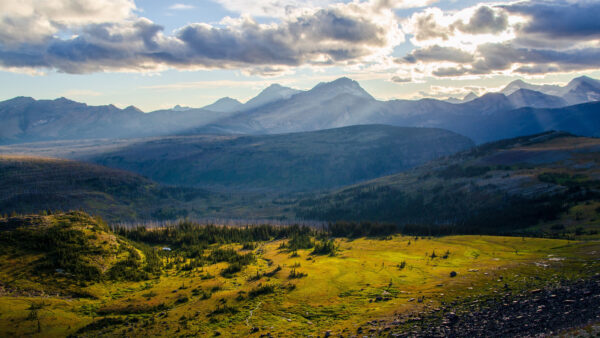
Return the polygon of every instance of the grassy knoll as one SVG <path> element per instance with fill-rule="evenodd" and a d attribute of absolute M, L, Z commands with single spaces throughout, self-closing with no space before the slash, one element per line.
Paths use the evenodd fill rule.
<path fill-rule="evenodd" d="M 0 332 L 10 335 L 55 336 L 90 336 L 124 334 L 134 336 L 222 335 L 227 336 L 271 334 L 276 335 L 323 335 L 328 329 L 335 333 L 355 333 L 358 327 L 368 321 L 389 318 L 396 314 L 430 310 L 466 297 L 492 297 L 506 288 L 513 290 L 528 290 L 561 280 L 585 277 L 599 272 L 600 243 L 590 242 L 515 237 L 457 236 L 427 238 L 397 235 L 382 238 L 334 239 L 331 254 L 317 254 L 328 240 L 321 234 L 313 232 L 276 232 L 243 230 L 234 235 L 244 244 L 215 236 L 219 229 L 208 230 L 195 237 L 169 234 L 171 241 L 165 244 L 136 242 L 111 232 L 95 220 L 80 213 L 3 219 L 0 235 L 4 243 L 13 243 L 9 250 L 2 250 L 0 257 Z M 77 270 L 65 263 L 52 261 L 48 251 L 41 251 L 24 242 L 10 242 L 17 232 L 32 230 L 42 233 L 61 224 L 65 230 L 77 230 L 85 235 L 84 245 L 89 249 L 79 251 L 78 260 L 99 269 L 101 275 L 92 279 L 77 274 Z M 48 266 L 52 262 L 65 271 L 37 269 L 41 265 Z M 124 268 L 120 262 L 142 273 L 138 276 Z M 75 240 L 65 246 L 55 246 L 54 251 L 65 251 Z M 249 236 L 270 238 L 249 242 Z M 213 244 L 197 238 L 212 238 Z M 149 263 L 155 255 L 160 262 Z M 30 221 L 17 224 L 17 219 Z M 168 244 L 172 251 L 162 249 Z M 117 274 L 109 273 L 120 267 Z"/>

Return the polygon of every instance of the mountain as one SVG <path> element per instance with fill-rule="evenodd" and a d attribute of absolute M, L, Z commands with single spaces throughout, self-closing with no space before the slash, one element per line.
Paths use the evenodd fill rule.
<path fill-rule="evenodd" d="M 307 91 L 300 92 L 286 99 L 262 106 L 252 110 L 248 113 L 241 113 L 221 120 L 200 130 L 205 131 L 237 132 L 253 134 L 298 132 L 319 130 L 361 124 L 383 123 L 385 122 L 372 118 L 377 111 L 384 108 L 384 104 L 376 100 L 362 88 L 357 82 L 347 78 L 341 78 L 332 82 L 319 84 Z"/>
<path fill-rule="evenodd" d="M 248 110 L 268 104 L 279 101 L 288 99 L 294 95 L 300 92 L 299 90 L 287 87 L 282 86 L 278 84 L 272 84 L 256 96 L 244 104 L 243 110 Z"/>
<path fill-rule="evenodd" d="M 469 133 L 464 133 L 478 140 L 495 140 L 532 134 L 552 130 L 560 130 L 579 135 L 595 137 L 600 137 L 600 102 L 592 102 L 583 104 L 559 108 L 548 109 L 550 108 L 540 109 L 526 107 L 494 114 L 475 122 L 479 125 L 478 129 L 473 128 Z"/>
<path fill-rule="evenodd" d="M 465 96 L 462 101 L 464 102 L 468 102 L 478 98 L 478 97 L 475 93 L 471 92 Z"/>
<path fill-rule="evenodd" d="M 568 106 L 567 101 L 561 97 L 545 94 L 541 92 L 528 89 L 520 89 L 507 96 L 510 102 L 516 107 L 548 108 L 554 108 Z"/>
<path fill-rule="evenodd" d="M 194 108 L 190 107 L 177 105 L 172 108 L 169 110 L 181 112 L 186 111 L 192 110 Z"/>
<path fill-rule="evenodd" d="M 478 97 L 475 93 L 471 92 L 468 94 L 462 99 L 451 97 L 443 101 L 455 104 L 458 104 L 468 102 L 478 98 Z"/>
<path fill-rule="evenodd" d="M 354 125 L 383 124 L 410 127 L 429 127 L 447 129 L 469 137 L 479 143 L 515 136 L 513 132 L 502 134 L 507 129 L 496 129 L 492 123 L 521 125 L 526 122 L 514 119 L 516 115 L 508 112 L 521 108 L 559 108 L 572 104 L 600 98 L 600 81 L 585 77 L 574 78 L 566 87 L 530 85 L 522 81 L 516 81 L 508 85 L 502 93 L 489 93 L 479 97 L 468 95 L 463 102 L 449 102 L 431 99 L 379 101 L 374 98 L 355 81 L 347 78 L 341 78 L 331 82 L 318 84 L 307 92 L 272 84 L 244 105 L 230 98 L 221 99 L 205 109 L 177 108 L 144 113 L 134 107 L 120 109 L 112 105 L 95 107 L 61 98 L 56 100 L 35 100 L 23 97 L 0 102 L 0 143 L 18 143 L 39 141 L 102 138 L 132 138 L 175 135 L 218 134 L 268 134 L 302 132 L 336 128 Z M 580 120 L 578 129 L 574 120 L 569 127 L 554 123 L 553 128 L 570 131 L 576 134 L 591 136 L 586 120 Z M 488 135 L 481 132 L 488 129 Z M 593 119 L 590 126 L 595 127 Z"/>
<path fill-rule="evenodd" d="M 560 97 L 566 101 L 567 105 L 571 105 L 600 100 L 600 81 L 591 78 L 586 76 L 581 76 L 570 81 L 567 85 L 563 87 L 555 85 L 535 85 L 527 83 L 521 80 L 513 81 L 500 92 L 508 96 L 520 89 L 525 89 L 539 92 L 547 95 Z"/>
<path fill-rule="evenodd" d="M 90 156 L 84 159 L 107 166 L 133 171 L 159 182 L 169 184 L 224 189 L 235 191 L 307 191 L 341 186 L 409 169 L 441 156 L 445 156 L 473 146 L 472 141 L 465 137 L 445 130 L 421 128 L 407 128 L 378 125 L 365 125 L 301 133 L 252 136 L 217 136 L 199 135 L 156 138 L 145 142 L 136 142 L 120 149 Z"/>
<path fill-rule="evenodd" d="M 242 103 L 236 100 L 229 97 L 224 97 L 209 105 L 202 107 L 203 110 L 207 110 L 211 111 L 228 113 L 237 111 L 242 109 L 243 105 Z"/>
<path fill-rule="evenodd" d="M 166 187 L 133 173 L 92 164 L 75 161 L 41 157 L 0 155 L 0 214 L 19 213 L 30 213 L 48 210 L 60 210 L 64 211 L 81 209 L 111 221 L 124 221 L 138 219 L 149 219 L 174 218 L 187 216 L 187 212 L 182 208 L 185 203 L 194 200 L 198 201 L 210 197 L 207 192 L 199 189 Z"/>
<path fill-rule="evenodd" d="M 107 137 L 121 137 L 127 135 L 133 130 L 142 130 L 142 123 L 143 113 L 133 106 L 125 109 L 120 109 L 112 105 L 104 106 L 90 106 L 63 98 L 52 100 L 36 100 L 26 97 L 19 97 L 8 101 L 0 102 L 0 118 L 3 122 L 0 126 L 0 141 L 5 142 L 25 140 L 29 141 L 62 138 L 60 139 Z"/>
<path fill-rule="evenodd" d="M 499 92 L 503 94 L 508 96 L 521 89 L 525 89 L 529 90 L 536 91 L 549 95 L 556 96 L 561 96 L 563 93 L 563 88 L 559 86 L 555 85 L 536 85 L 527 83 L 520 79 L 511 82 Z"/>
<path fill-rule="evenodd" d="M 539 231 L 540 223 L 547 225 L 546 231 L 553 225 L 565 226 L 559 215 L 568 215 L 569 208 L 577 206 L 577 210 L 590 209 L 590 217 L 581 215 L 581 220 L 565 216 L 576 227 L 594 220 L 595 199 L 600 198 L 600 163 L 594 160 L 600 156 L 600 139 L 595 138 L 575 137 L 566 133 L 548 132 L 540 134 L 522 137 L 485 144 L 455 155 L 434 161 L 412 170 L 352 186 L 299 201 L 296 205 L 297 216 L 313 220 L 332 221 L 365 221 L 388 222 L 404 226 L 406 231 L 426 225 L 422 230 L 431 234 L 474 233 L 507 233 L 528 228 Z"/>
<path fill-rule="evenodd" d="M 3 122 L 0 126 L 0 143 L 18 143 L 48 140 L 59 140 L 105 138 L 126 138 L 163 135 L 175 133 L 195 125 L 204 125 L 229 115 L 200 109 L 184 109 L 178 108 L 145 113 L 132 106 L 121 110 L 113 105 L 101 106 L 92 106 L 62 98 L 54 100 L 36 100 L 26 97 L 18 97 L 0 103 L 0 118 Z"/>
<path fill-rule="evenodd" d="M 237 113 L 219 120 L 215 123 L 195 129 L 189 130 L 191 134 L 204 132 L 217 133 L 266 134 L 310 131 L 354 125 L 371 124 L 385 124 L 397 126 L 428 127 L 447 129 L 469 137 L 479 143 L 487 142 L 515 136 L 550 130 L 549 126 L 558 130 L 567 130 L 579 135 L 593 136 L 586 120 L 571 121 L 569 126 L 563 126 L 558 121 L 567 121 L 568 117 L 560 118 L 553 118 L 551 124 L 540 121 L 537 126 L 531 125 L 530 119 L 533 113 L 527 114 L 523 111 L 519 114 L 509 113 L 522 107 L 545 108 L 554 108 L 569 105 L 565 99 L 527 89 L 518 89 L 507 96 L 501 93 L 490 93 L 474 98 L 472 94 L 466 102 L 452 103 L 433 99 L 378 101 L 360 87 L 358 83 L 347 78 L 342 78 L 332 82 L 319 84 L 310 90 L 296 94 L 288 99 L 254 109 L 249 113 Z M 527 133 L 515 135 L 512 129 L 525 131 Z M 593 118 L 589 122 L 592 127 L 596 126 Z M 567 111 L 576 111 L 576 107 Z M 497 128 L 497 123 L 504 127 Z M 519 117 L 526 119 L 520 122 Z M 513 128 L 507 127 L 512 124 Z"/>
<path fill-rule="evenodd" d="M 600 100 L 600 81 L 590 78 L 586 76 L 583 76 L 578 78 L 574 79 L 564 88 L 564 92 L 562 96 L 570 104 L 576 104 Z"/>

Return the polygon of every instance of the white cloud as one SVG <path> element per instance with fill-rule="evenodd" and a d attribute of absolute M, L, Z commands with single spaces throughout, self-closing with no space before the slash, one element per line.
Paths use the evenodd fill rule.
<path fill-rule="evenodd" d="M 91 24 L 98 24 L 110 22 L 118 22 L 132 17 L 132 13 L 135 8 L 134 0 L 19 0 L 17 1 L 0 1 L 0 44 L 38 43 L 51 37 L 62 30 L 82 27 Z"/>

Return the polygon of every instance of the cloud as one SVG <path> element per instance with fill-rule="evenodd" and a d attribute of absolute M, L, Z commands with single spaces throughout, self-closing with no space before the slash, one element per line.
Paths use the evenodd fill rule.
<path fill-rule="evenodd" d="M 133 71 L 156 70 L 167 68 L 237 68 L 253 74 L 274 75 L 286 71 L 287 67 L 311 65 L 353 64 L 385 57 L 404 38 L 395 15 L 390 9 L 377 9 L 370 3 L 348 3 L 309 11 L 283 19 L 275 23 L 258 23 L 247 15 L 236 19 L 227 18 L 218 25 L 199 23 L 190 24 L 179 29 L 171 36 L 164 35 L 162 27 L 145 18 L 126 16 L 117 22 L 102 22 L 79 26 L 72 24 L 78 35 L 65 39 L 54 36 L 55 29 L 45 33 L 45 38 L 12 44 L 0 44 L 0 67 L 8 68 L 13 67 L 47 68 L 69 73 L 84 73 L 117 70 Z"/>
<path fill-rule="evenodd" d="M 426 8 L 401 21 L 393 9 L 427 6 L 436 0 L 367 0 L 342 3 L 331 0 L 264 0 L 259 5 L 240 0 L 216 0 L 229 10 L 273 17 L 272 21 L 245 15 L 235 18 L 225 18 L 217 24 L 193 23 L 181 27 L 168 36 L 162 26 L 138 15 L 133 0 L 23 0 L 0 2 L 0 69 L 30 72 L 50 70 L 68 73 L 84 73 L 114 71 L 159 71 L 170 68 L 183 69 L 238 69 L 244 74 L 267 76 L 281 75 L 299 67 L 345 66 L 348 70 L 379 72 L 389 78 L 390 74 L 411 74 L 410 78 L 418 80 L 430 76 L 443 77 L 488 76 L 494 74 L 535 74 L 595 69 L 600 68 L 600 12 L 600 4 L 596 1 L 553 1 L 533 0 L 499 4 L 486 3 L 456 11 L 444 11 L 438 8 Z M 404 34 L 409 34 L 415 48 L 399 59 L 393 57 L 394 48 L 404 41 Z M 189 5 L 179 3 L 170 8 L 184 8 Z M 397 77 L 394 82 L 401 82 L 407 77 Z"/>
<path fill-rule="evenodd" d="M 469 74 L 469 70 L 463 67 L 443 67 L 441 68 L 436 69 L 431 73 L 434 75 L 438 77 L 454 77 Z"/>
<path fill-rule="evenodd" d="M 497 33 L 505 30 L 508 26 L 508 16 L 505 12 L 496 10 L 486 6 L 481 6 L 476 10 L 467 23 L 460 21 L 455 22 L 453 26 L 460 31 L 472 34 L 482 34 Z"/>
<path fill-rule="evenodd" d="M 234 12 L 257 17 L 286 17 L 307 9 L 313 9 L 326 7 L 337 2 L 336 0 L 262 0 L 257 2 L 244 0 L 214 0 L 228 10 Z"/>
<path fill-rule="evenodd" d="M 169 5 L 169 9 L 174 10 L 185 10 L 194 9 L 195 7 L 196 6 L 184 4 L 178 3 L 170 6 Z"/>
<path fill-rule="evenodd" d="M 423 97 L 444 98 L 448 98 L 452 97 L 457 98 L 462 98 L 471 93 L 473 93 L 479 96 L 487 92 L 493 92 L 498 90 L 498 88 L 492 88 L 477 86 L 456 87 L 448 86 L 441 86 L 431 85 L 429 87 L 429 91 L 420 91 L 419 95 Z"/>
<path fill-rule="evenodd" d="M 255 2 L 244 0 L 214 0 L 228 10 L 234 12 L 257 17 L 273 17 L 282 18 L 297 15 L 311 9 L 316 9 L 325 8 L 331 5 L 339 4 L 340 0 L 263 0 Z M 362 5 L 370 6 L 375 11 L 381 10 L 407 8 L 414 8 L 425 7 L 440 0 L 369 0 L 367 1 L 362 1 Z"/>
<path fill-rule="evenodd" d="M 457 48 L 449 47 L 443 47 L 436 45 L 433 46 L 414 50 L 403 58 L 404 61 L 411 63 L 415 63 L 418 61 L 430 62 L 441 61 L 448 61 L 458 63 L 465 63 L 473 61 L 475 57 L 470 53 Z"/>
<path fill-rule="evenodd" d="M 501 7 L 510 13 L 524 15 L 529 17 L 530 21 L 522 27 L 521 33 L 545 36 L 548 38 L 572 38 L 579 39 L 600 38 L 600 3 L 597 1 L 559 1 L 550 2 L 544 1 L 537 1 L 521 2 Z"/>
<path fill-rule="evenodd" d="M 0 1 L 0 45 L 14 45 L 22 43 L 38 43 L 49 39 L 55 34 L 63 30 L 76 29 L 87 25 L 122 21 L 131 17 L 133 12 L 136 8 L 133 0 L 21 0 L 17 1 Z"/>
<path fill-rule="evenodd" d="M 600 69 L 600 19 L 600 3 L 596 1 L 553 1 L 531 0 L 506 4 L 486 5 L 479 5 L 459 11 L 445 12 L 436 8 L 430 8 L 414 14 L 402 24 L 404 31 L 413 35 L 411 42 L 417 47 L 403 58 L 404 64 L 398 63 L 404 70 L 417 69 L 425 76 L 429 75 L 441 77 L 486 76 L 493 74 L 520 74 L 527 75 Z"/>
<path fill-rule="evenodd" d="M 452 33 L 450 29 L 439 24 L 438 19 L 443 16 L 443 12 L 439 9 L 435 8 L 431 8 L 422 12 L 414 14 L 405 26 L 404 29 L 408 32 L 413 34 L 416 41 L 424 41 L 439 38 L 446 41 Z"/>
<path fill-rule="evenodd" d="M 390 79 L 392 82 L 399 83 L 408 83 L 412 82 L 412 78 L 410 77 L 406 77 L 394 76 Z"/>
<path fill-rule="evenodd" d="M 375 8 L 393 8 L 397 9 L 406 8 L 415 8 L 424 7 L 432 4 L 440 0 L 373 0 L 372 2 Z"/>

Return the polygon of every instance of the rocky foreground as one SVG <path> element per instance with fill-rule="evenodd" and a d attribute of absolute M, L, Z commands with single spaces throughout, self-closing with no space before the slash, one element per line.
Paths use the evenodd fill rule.
<path fill-rule="evenodd" d="M 369 335 L 400 337 L 520 337 L 553 335 L 564 330 L 600 322 L 600 275 L 596 275 L 590 280 L 564 281 L 555 286 L 518 293 L 507 290 L 503 295 L 493 299 L 470 299 L 462 303 L 446 305 L 429 313 L 397 317 L 392 321 L 372 321 L 361 327 L 356 332 L 358 336 Z"/>

